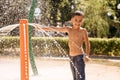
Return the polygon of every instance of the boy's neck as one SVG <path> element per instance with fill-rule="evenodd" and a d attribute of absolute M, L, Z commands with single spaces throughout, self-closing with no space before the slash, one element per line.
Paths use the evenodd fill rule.
<path fill-rule="evenodd" d="M 80 27 L 72 27 L 73 29 L 77 29 L 75 30 L 82 28 Z"/>

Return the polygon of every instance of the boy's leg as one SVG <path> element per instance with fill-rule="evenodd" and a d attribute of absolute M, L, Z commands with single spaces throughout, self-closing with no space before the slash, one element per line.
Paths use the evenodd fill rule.
<path fill-rule="evenodd" d="M 75 65 L 77 69 L 77 79 L 75 80 L 85 80 L 85 64 L 83 58 L 82 54 L 81 56 L 80 54 L 75 60 Z"/>
<path fill-rule="evenodd" d="M 72 59 L 71 58 L 70 65 L 73 77 L 73 80 L 76 80 L 76 72 L 74 66 L 74 60 Z"/>

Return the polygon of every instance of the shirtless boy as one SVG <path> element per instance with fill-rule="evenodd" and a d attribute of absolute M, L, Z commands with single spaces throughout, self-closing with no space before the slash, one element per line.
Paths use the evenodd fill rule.
<path fill-rule="evenodd" d="M 85 80 L 85 62 L 83 61 L 88 61 L 90 60 L 89 56 L 90 48 L 90 44 L 88 39 L 88 35 L 86 29 L 81 27 L 82 21 L 83 23 L 84 14 L 80 11 L 76 11 L 72 14 L 71 21 L 73 25 L 72 27 L 67 27 L 67 26 L 59 28 L 55 27 L 46 27 L 40 28 L 38 24 L 37 23 L 35 28 L 38 30 L 41 30 L 42 29 L 46 31 L 52 31 L 63 32 L 67 32 L 68 34 L 69 40 L 68 44 L 69 48 L 69 51 L 70 61 L 71 59 L 70 64 L 73 75 L 73 80 Z M 84 41 L 85 43 L 85 49 L 86 47 L 85 51 L 83 50 L 82 45 Z"/>

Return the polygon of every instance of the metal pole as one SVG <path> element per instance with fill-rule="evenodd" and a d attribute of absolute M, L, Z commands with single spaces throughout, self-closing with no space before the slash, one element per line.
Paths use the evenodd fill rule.
<path fill-rule="evenodd" d="M 36 66 L 33 53 L 32 48 L 32 39 L 31 41 L 32 33 L 32 26 L 29 26 L 29 53 L 30 61 L 33 73 L 35 74 L 33 75 L 38 75 L 38 71 Z M 29 23 L 32 23 L 34 18 L 34 13 L 37 1 L 38 0 L 32 0 L 32 4 L 30 10 L 28 19 Z"/>
<path fill-rule="evenodd" d="M 21 74 L 21 80 L 29 80 L 29 68 L 28 55 L 28 21 L 26 19 L 22 19 L 21 21 L 20 19 L 20 29 L 19 27 L 20 31 L 20 64 L 21 72 L 20 70 Z"/>

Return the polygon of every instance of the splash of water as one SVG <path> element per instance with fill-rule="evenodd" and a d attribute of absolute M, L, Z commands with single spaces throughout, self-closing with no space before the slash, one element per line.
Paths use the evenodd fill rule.
<path fill-rule="evenodd" d="M 9 34 L 12 30 L 19 26 L 19 24 L 12 24 L 14 25 L 10 25 L 0 28 L 0 36 L 4 36 Z"/>
<path fill-rule="evenodd" d="M 40 31 L 44 37 L 45 36 L 45 34 L 53 40 L 53 42 L 56 46 L 61 54 L 62 53 L 63 56 L 66 55 L 66 57 L 68 57 L 69 60 L 70 60 L 71 63 L 71 62 L 77 73 L 77 72 L 81 79 L 81 76 L 80 73 L 78 71 L 75 65 L 74 64 L 71 59 L 70 59 L 68 54 L 66 54 L 65 50 L 60 45 L 48 32 L 45 31 L 40 27 L 41 29 Z M 0 35 L 6 36 L 5 35 L 8 35 L 14 29 L 19 26 L 19 24 L 8 25 L 8 26 L 2 28 L 0 28 Z M 47 51 L 45 52 L 46 53 L 50 54 L 49 50 L 46 50 L 50 48 L 48 47 L 46 40 L 45 43 L 46 44 L 44 48 L 46 49 L 45 51 Z M 28 23 L 28 25 L 31 25 L 31 26 L 35 27 L 36 25 L 34 23 Z M 63 34 L 59 33 L 60 35 L 65 36 Z M 40 48 L 36 45 L 36 48 Z M 40 26 L 43 26 L 43 25 L 40 25 Z M 0 42 L 2 38 L 0 39 Z M 73 43 L 75 43 L 73 42 Z M 76 45 L 77 46 L 77 44 Z M 78 47 L 78 48 L 80 48 Z M 48 52 L 47 52 L 48 51 Z"/>
<path fill-rule="evenodd" d="M 53 39 L 54 43 L 56 46 L 57 48 L 58 46 L 60 53 L 62 50 L 63 54 L 65 54 L 66 55 L 72 64 L 75 69 L 75 70 L 81 79 L 82 77 L 80 73 L 75 65 L 71 59 L 68 54 L 67 55 L 65 51 L 61 46 L 53 37 L 40 27 L 41 30 L 39 31 L 43 32 L 48 36 Z M 80 49 L 78 45 L 72 41 L 76 46 Z M 35 27 L 34 23 L 33 25 L 32 23 L 31 25 Z M 60 35 L 65 36 L 63 34 Z"/>

